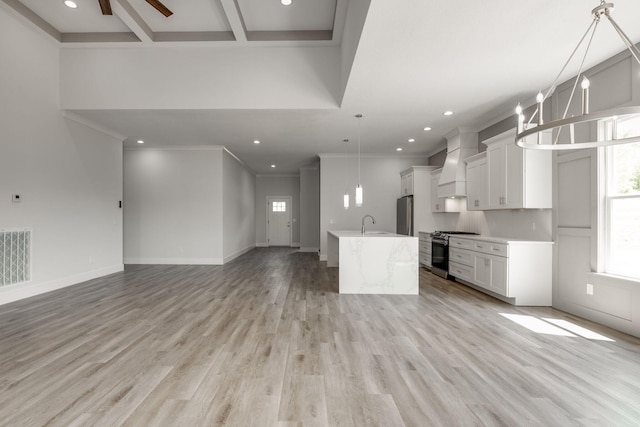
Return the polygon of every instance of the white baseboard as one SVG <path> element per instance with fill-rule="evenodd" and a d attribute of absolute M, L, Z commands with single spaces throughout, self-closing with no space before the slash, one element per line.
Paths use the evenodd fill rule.
<path fill-rule="evenodd" d="M 251 245 L 247 247 L 230 255 L 225 257 L 224 259 L 224 263 L 225 263 L 229 262 L 238 257 L 250 251 L 255 248 L 255 245 Z"/>
<path fill-rule="evenodd" d="M 294 247 L 298 248 L 300 247 L 300 243 L 294 243 L 296 242 L 292 243 L 291 243 L 290 247 Z"/>
<path fill-rule="evenodd" d="M 80 273 L 47 282 L 33 284 L 29 283 L 25 283 L 7 286 L 0 288 L 0 305 L 5 304 L 34 296 L 70 286 L 83 282 L 115 273 L 120 272 L 124 270 L 124 264 L 115 265 Z"/>
<path fill-rule="evenodd" d="M 219 258 L 125 258 L 124 261 L 125 264 L 157 264 L 166 265 L 164 264 L 173 265 L 223 265 L 223 259 Z"/>
<path fill-rule="evenodd" d="M 313 252 L 317 253 L 319 250 L 319 248 L 317 247 L 300 247 L 300 252 Z"/>
<path fill-rule="evenodd" d="M 320 261 L 325 261 L 326 263 L 327 259 L 327 255 L 326 254 L 322 255 L 324 254 L 320 254 L 319 257 Z"/>
<path fill-rule="evenodd" d="M 268 247 L 268 244 L 265 242 L 259 242 L 254 246 L 259 247 Z"/>

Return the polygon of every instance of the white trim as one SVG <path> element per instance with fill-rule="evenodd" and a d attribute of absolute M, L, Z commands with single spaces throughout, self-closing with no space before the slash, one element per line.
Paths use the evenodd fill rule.
<path fill-rule="evenodd" d="M 265 242 L 257 242 L 255 246 L 258 247 L 268 247 L 268 244 Z"/>
<path fill-rule="evenodd" d="M 299 252 L 311 253 L 314 252 L 316 253 L 319 252 L 319 247 L 300 247 Z"/>
<path fill-rule="evenodd" d="M 327 260 L 327 255 L 325 254 L 320 254 L 319 256 L 319 260 L 322 262 L 326 262 Z"/>
<path fill-rule="evenodd" d="M 145 264 L 168 265 L 223 265 L 223 258 L 124 258 L 124 264 Z"/>
<path fill-rule="evenodd" d="M 419 158 L 428 159 L 429 155 L 419 154 L 394 154 L 388 153 L 386 154 L 361 154 L 360 158 L 380 158 L 384 159 L 395 158 Z M 321 158 L 319 159 L 328 158 L 357 158 L 359 154 L 347 153 L 322 153 L 317 155 Z M 440 149 L 435 152 L 441 151 Z M 446 145 L 443 147 L 446 148 Z"/>
<path fill-rule="evenodd" d="M 225 151 L 232 157 L 241 165 L 246 168 L 248 167 L 233 153 L 227 148 L 225 147 L 223 147 L 223 151 Z"/>
<path fill-rule="evenodd" d="M 300 243 L 299 242 L 295 243 L 297 242 L 292 242 L 294 243 L 291 243 L 290 247 L 298 248 L 300 247 Z"/>
<path fill-rule="evenodd" d="M 0 288 L 0 305 L 5 304 L 27 298 L 52 291 L 70 286 L 115 273 L 120 272 L 124 270 L 124 264 L 118 264 L 111 266 L 76 274 L 62 278 L 47 282 L 34 284 L 22 284 L 10 285 Z"/>
<path fill-rule="evenodd" d="M 225 264 L 249 252 L 255 248 L 255 245 L 251 245 L 234 253 L 225 257 L 224 258 L 224 262 Z"/>
<path fill-rule="evenodd" d="M 278 178 L 289 177 L 287 178 L 294 177 L 298 177 L 301 175 L 298 173 L 294 174 L 257 174 L 256 177 L 259 178 Z"/>
<path fill-rule="evenodd" d="M 121 134 L 107 128 L 93 121 L 83 117 L 73 112 L 67 110 L 63 110 L 62 113 L 63 117 L 75 122 L 83 125 L 99 132 L 123 142 L 127 137 Z"/>
<path fill-rule="evenodd" d="M 134 146 L 132 145 L 123 147 L 123 150 L 128 151 L 222 151 L 226 148 L 223 146 L 214 145 L 206 146 L 193 146 L 189 145 L 181 146 L 144 146 L 144 144 L 137 144 Z"/>

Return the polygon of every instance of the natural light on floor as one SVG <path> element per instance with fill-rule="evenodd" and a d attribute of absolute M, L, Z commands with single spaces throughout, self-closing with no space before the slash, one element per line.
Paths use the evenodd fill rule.
<path fill-rule="evenodd" d="M 541 319 L 528 315 L 523 315 L 504 313 L 498 313 L 502 316 L 534 332 L 544 334 L 571 337 L 575 337 L 580 336 L 588 339 L 614 342 L 615 341 L 597 333 L 562 319 L 555 319 L 547 318 Z"/>

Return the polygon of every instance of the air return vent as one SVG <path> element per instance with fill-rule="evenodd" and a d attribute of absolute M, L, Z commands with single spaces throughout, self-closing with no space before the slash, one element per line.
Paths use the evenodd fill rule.
<path fill-rule="evenodd" d="M 0 229 L 0 286 L 11 285 L 30 281 L 31 275 L 31 264 L 30 260 L 31 248 L 31 230 L 6 230 Z"/>

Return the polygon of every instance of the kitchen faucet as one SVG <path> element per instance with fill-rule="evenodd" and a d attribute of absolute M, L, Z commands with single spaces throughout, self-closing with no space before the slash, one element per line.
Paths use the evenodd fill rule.
<path fill-rule="evenodd" d="M 364 236 L 365 232 L 365 220 L 367 217 L 371 218 L 372 222 L 372 224 L 375 224 L 376 222 L 375 218 L 371 215 L 367 214 L 368 215 L 363 216 L 362 221 L 362 227 L 361 231 Z"/>

